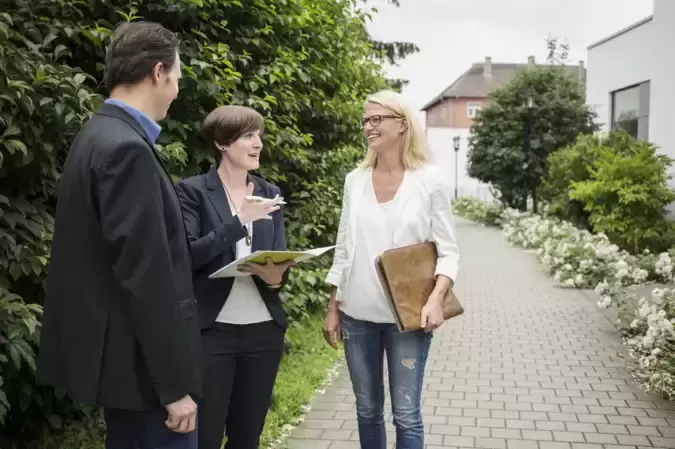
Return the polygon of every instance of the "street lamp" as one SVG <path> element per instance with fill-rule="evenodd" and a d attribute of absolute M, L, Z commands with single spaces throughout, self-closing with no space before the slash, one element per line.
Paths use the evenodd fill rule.
<path fill-rule="evenodd" d="M 531 168 L 530 165 L 530 153 L 532 112 L 534 104 L 532 96 L 528 95 L 527 99 L 525 116 L 524 119 L 524 140 L 523 144 L 524 158 L 523 170 L 524 168 L 523 179 L 524 194 L 523 207 L 523 211 L 527 213 L 527 205 L 529 185 L 528 182 L 528 173 Z M 533 202 L 533 212 L 537 214 L 536 184 L 534 185 L 532 190 Z"/>
<path fill-rule="evenodd" d="M 461 136 L 457 135 L 453 137 L 453 146 L 455 157 L 455 162 L 454 166 L 455 170 L 455 199 L 458 199 L 458 156 L 460 145 L 460 137 Z"/>

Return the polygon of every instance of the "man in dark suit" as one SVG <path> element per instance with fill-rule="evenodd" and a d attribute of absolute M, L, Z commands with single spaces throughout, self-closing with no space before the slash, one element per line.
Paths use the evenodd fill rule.
<path fill-rule="evenodd" d="M 74 401 L 103 408 L 107 427 L 106 449 L 196 449 L 196 402 L 201 395 L 201 366 L 200 335 L 190 267 L 190 252 L 177 195 L 153 145 L 161 129 L 156 122 L 164 118 L 177 93 L 180 68 L 177 36 L 154 22 L 125 23 L 116 29 L 105 58 L 105 79 L 112 96 L 85 125 L 69 149 L 60 183 L 37 374 L 37 383 L 65 389 Z"/>

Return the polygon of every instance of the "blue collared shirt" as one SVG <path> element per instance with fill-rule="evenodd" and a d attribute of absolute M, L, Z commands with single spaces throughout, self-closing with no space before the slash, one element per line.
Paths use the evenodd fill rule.
<path fill-rule="evenodd" d="M 156 122 L 139 110 L 127 104 L 115 99 L 106 99 L 104 103 L 114 105 L 123 109 L 133 117 L 140 124 L 149 140 L 154 144 L 156 141 L 161 131 L 161 127 Z"/>

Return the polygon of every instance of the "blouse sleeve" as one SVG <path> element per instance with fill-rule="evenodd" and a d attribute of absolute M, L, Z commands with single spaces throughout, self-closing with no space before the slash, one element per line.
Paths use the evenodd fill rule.
<path fill-rule="evenodd" d="M 456 237 L 454 216 L 452 210 L 452 198 L 451 189 L 448 183 L 444 182 L 439 182 L 432 194 L 431 199 L 431 240 L 435 242 L 438 254 L 438 258 L 435 273 L 436 276 L 441 275 L 447 276 L 454 282 L 456 282 L 459 270 L 459 264 L 460 254 Z"/>
<path fill-rule="evenodd" d="M 334 250 L 334 256 L 332 265 L 326 278 L 326 283 L 334 286 L 338 286 L 340 282 L 345 263 L 347 262 L 347 256 L 346 239 L 348 223 L 349 187 L 350 185 L 348 176 L 344 184 L 342 206 L 336 241 L 336 246 Z"/>

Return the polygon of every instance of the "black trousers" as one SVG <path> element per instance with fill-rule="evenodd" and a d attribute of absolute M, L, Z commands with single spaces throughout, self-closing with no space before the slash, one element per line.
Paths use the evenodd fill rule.
<path fill-rule="evenodd" d="M 283 351 L 285 330 L 272 321 L 246 325 L 239 325 L 216 323 L 201 334 L 204 347 L 204 393 L 202 401 L 198 405 L 198 418 L 199 426 L 198 435 L 199 449 L 221 449 L 224 434 L 227 438 L 226 449 L 258 449 L 260 436 L 263 429 Z"/>
<path fill-rule="evenodd" d="M 114 409 L 104 409 L 104 415 L 107 431 L 105 445 L 105 449 L 197 449 L 198 432 L 182 433 L 173 432 L 164 424 L 169 414 L 164 407 L 145 411 L 133 411 Z"/>

